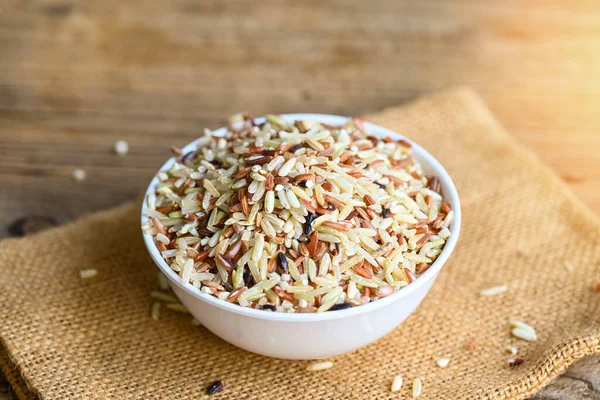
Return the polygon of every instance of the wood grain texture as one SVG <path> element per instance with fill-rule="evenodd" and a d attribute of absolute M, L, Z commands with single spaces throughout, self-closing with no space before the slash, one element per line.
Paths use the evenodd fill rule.
<path fill-rule="evenodd" d="M 167 155 L 169 146 L 190 142 L 205 127 L 217 128 L 230 114 L 245 110 L 253 114 L 293 112 L 318 112 L 352 115 L 363 114 L 403 103 L 425 93 L 455 85 L 474 86 L 509 132 L 568 180 L 579 197 L 596 212 L 600 212 L 600 14 L 597 0 L 504 1 L 498 2 L 429 0 L 319 1 L 181 0 L 105 0 L 101 2 L 60 0 L 4 0 L 0 8 L 0 237 L 41 228 L 31 217 L 42 217 L 42 227 L 69 221 L 87 213 L 112 206 L 138 195 Z M 600 357 L 591 357 L 576 365 L 562 378 L 534 398 L 538 399 L 599 398 Z M 126 138 L 132 151 L 124 158 L 111 152 L 114 141 Z M 84 168 L 89 179 L 79 184 L 70 177 L 74 168 Z"/>

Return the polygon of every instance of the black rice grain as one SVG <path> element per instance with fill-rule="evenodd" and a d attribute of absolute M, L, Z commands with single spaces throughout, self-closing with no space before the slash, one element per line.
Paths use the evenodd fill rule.
<path fill-rule="evenodd" d="M 330 308 L 330 311 L 341 310 L 349 308 L 353 307 L 352 306 L 352 304 L 348 302 L 343 302 L 345 303 L 336 304 Z"/>
<path fill-rule="evenodd" d="M 181 163 L 185 163 L 184 164 L 189 161 L 189 162 L 193 161 L 194 157 L 195 157 L 196 151 L 190 151 L 181 157 Z"/>
<path fill-rule="evenodd" d="M 290 147 L 289 152 L 294 153 L 302 147 L 302 144 L 298 144 L 294 145 L 291 149 Z"/>
<path fill-rule="evenodd" d="M 284 254 L 285 253 L 279 252 L 277 258 L 277 262 L 280 268 L 286 273 L 288 272 L 288 264 L 287 259 Z"/>
<path fill-rule="evenodd" d="M 314 214 L 309 212 L 305 218 L 305 222 L 303 232 L 305 235 L 309 235 L 311 232 L 312 227 L 311 226 L 315 216 Z"/>
<path fill-rule="evenodd" d="M 224 390 L 224 384 L 222 380 L 216 380 L 208 386 L 207 390 L 207 394 L 211 395 L 222 391 Z"/>

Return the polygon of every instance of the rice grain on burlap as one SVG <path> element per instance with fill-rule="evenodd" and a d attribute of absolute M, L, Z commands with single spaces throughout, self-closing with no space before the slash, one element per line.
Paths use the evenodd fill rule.
<path fill-rule="evenodd" d="M 316 374 L 305 371 L 308 362 L 271 359 L 245 352 L 222 341 L 203 328 L 193 327 L 188 317 L 163 310 L 160 321 L 149 319 L 149 291 L 155 287 L 157 269 L 147 255 L 141 239 L 138 203 L 132 203 L 32 237 L 0 242 L 0 338 L 2 346 L 0 365 L 23 398 L 62 399 L 203 399 L 206 386 L 215 379 L 224 379 L 226 390 L 216 398 L 249 399 L 398 399 L 389 389 L 393 375 L 402 374 L 405 382 L 400 398 L 407 398 L 413 378 L 421 377 L 425 399 L 524 398 L 538 390 L 578 358 L 600 350 L 600 294 L 591 290 L 594 282 L 600 280 L 600 225 L 594 215 L 582 206 L 559 180 L 530 153 L 519 148 L 497 123 L 478 97 L 466 88 L 438 94 L 415 103 L 367 117 L 371 121 L 403 133 L 425 146 L 446 166 L 456 182 L 462 199 L 464 223 L 457 248 L 421 307 L 397 329 L 373 345 L 334 359 L 334 368 Z M 515 317 L 536 327 L 540 340 L 530 343 L 510 338 L 508 320 Z M 507 368 L 505 346 L 515 344 L 526 363 L 514 369 Z M 480 289 L 507 283 L 509 292 L 489 298 L 479 297 Z M 96 278 L 81 282 L 79 269 L 95 268 L 100 272 Z M 445 370 L 437 367 L 434 360 L 449 356 L 451 363 Z"/>

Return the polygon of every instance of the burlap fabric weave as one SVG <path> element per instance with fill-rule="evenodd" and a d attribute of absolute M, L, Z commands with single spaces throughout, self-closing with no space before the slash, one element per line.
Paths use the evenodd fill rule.
<path fill-rule="evenodd" d="M 226 390 L 213 398 L 246 399 L 407 399 L 413 377 L 421 377 L 425 399 L 521 399 L 533 394 L 582 356 L 600 351 L 600 293 L 592 291 L 593 283 L 600 280 L 600 226 L 595 216 L 581 205 L 561 182 L 530 153 L 518 147 L 496 122 L 478 97 L 465 88 L 432 96 L 416 103 L 366 117 L 371 121 L 403 133 L 425 146 L 446 166 L 456 182 L 462 200 L 464 223 L 458 246 L 424 303 L 398 328 L 375 344 L 334 359 L 334 368 L 316 374 L 305 371 L 307 362 L 271 359 L 245 352 L 222 341 L 202 327 L 193 327 L 188 316 L 163 311 L 159 322 L 149 319 L 150 290 L 156 287 L 156 269 L 143 247 L 139 224 L 139 203 L 131 203 L 32 237 L 0 242 L 0 365 L 22 398 L 67 399 L 203 399 L 206 386 L 215 379 L 224 379 Z M 536 326 L 540 340 L 530 343 L 511 338 L 508 320 L 514 317 Z M 517 368 L 507 367 L 506 345 L 516 344 L 525 363 Z M 501 284 L 509 285 L 509 292 L 493 297 L 480 297 L 479 290 Z M 401 374 L 406 382 L 400 395 L 389 392 L 392 377 Z M 78 270 L 95 267 L 100 274 L 90 281 L 81 281 Z M 442 370 L 434 363 L 439 357 L 450 357 L 450 365 Z"/>

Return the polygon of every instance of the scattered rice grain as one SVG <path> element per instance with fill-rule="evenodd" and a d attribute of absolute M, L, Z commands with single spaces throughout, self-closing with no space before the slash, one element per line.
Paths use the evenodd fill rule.
<path fill-rule="evenodd" d="M 166 304 L 165 307 L 170 310 L 180 313 L 187 314 L 189 314 L 189 312 L 182 304 L 176 303 L 168 303 L 170 304 Z"/>
<path fill-rule="evenodd" d="M 220 392 L 224 390 L 224 384 L 222 380 L 216 380 L 208 386 L 207 390 L 207 394 L 211 395 Z"/>
<path fill-rule="evenodd" d="M 165 293 L 157 291 L 152 291 L 150 296 L 154 299 L 170 303 L 179 303 L 179 301 L 175 296 Z"/>
<path fill-rule="evenodd" d="M 436 361 L 436 363 L 440 368 L 444 368 L 448 366 L 450 361 L 450 359 L 448 358 L 441 358 Z"/>
<path fill-rule="evenodd" d="M 510 358 L 512 359 L 508 359 L 507 362 L 510 367 L 514 367 L 520 365 L 524 363 L 524 359 L 518 358 Z"/>
<path fill-rule="evenodd" d="M 512 328 L 511 333 L 516 337 L 525 340 L 529 341 L 533 341 L 537 340 L 537 335 L 535 329 L 531 326 L 523 322 L 516 320 L 510 320 L 510 324 Z"/>
<path fill-rule="evenodd" d="M 78 168 L 76 169 L 74 169 L 72 173 L 72 176 L 75 181 L 81 182 L 85 180 L 87 175 L 85 171 L 85 170 Z"/>
<path fill-rule="evenodd" d="M 329 361 L 321 361 L 323 362 L 319 362 L 311 364 L 306 368 L 307 371 L 311 371 L 312 372 L 325 370 L 330 368 L 333 366 L 333 362 Z"/>
<path fill-rule="evenodd" d="M 94 277 L 98 275 L 98 271 L 95 269 L 90 269 L 84 269 L 79 271 L 80 273 L 80 278 L 83 279 L 89 279 Z"/>
<path fill-rule="evenodd" d="M 483 296 L 492 296 L 500 294 L 507 291 L 508 290 L 508 286 L 504 285 L 500 285 L 502 286 L 497 286 L 488 288 L 481 291 L 480 294 Z"/>
<path fill-rule="evenodd" d="M 160 302 L 154 302 L 151 307 L 151 312 L 150 312 L 152 320 L 159 320 L 160 316 L 161 304 Z"/>
<path fill-rule="evenodd" d="M 119 140 L 114 143 L 114 152 L 120 156 L 123 156 L 127 154 L 129 150 L 129 145 L 127 141 L 123 140 Z"/>
<path fill-rule="evenodd" d="M 394 392 L 398 392 L 401 390 L 403 382 L 403 379 L 401 375 L 396 375 L 393 380 L 391 386 L 391 391 Z"/>
<path fill-rule="evenodd" d="M 414 379 L 412 387 L 412 396 L 413 398 L 417 398 L 422 392 L 422 383 L 420 379 L 419 378 L 415 378 L 417 379 Z"/>

